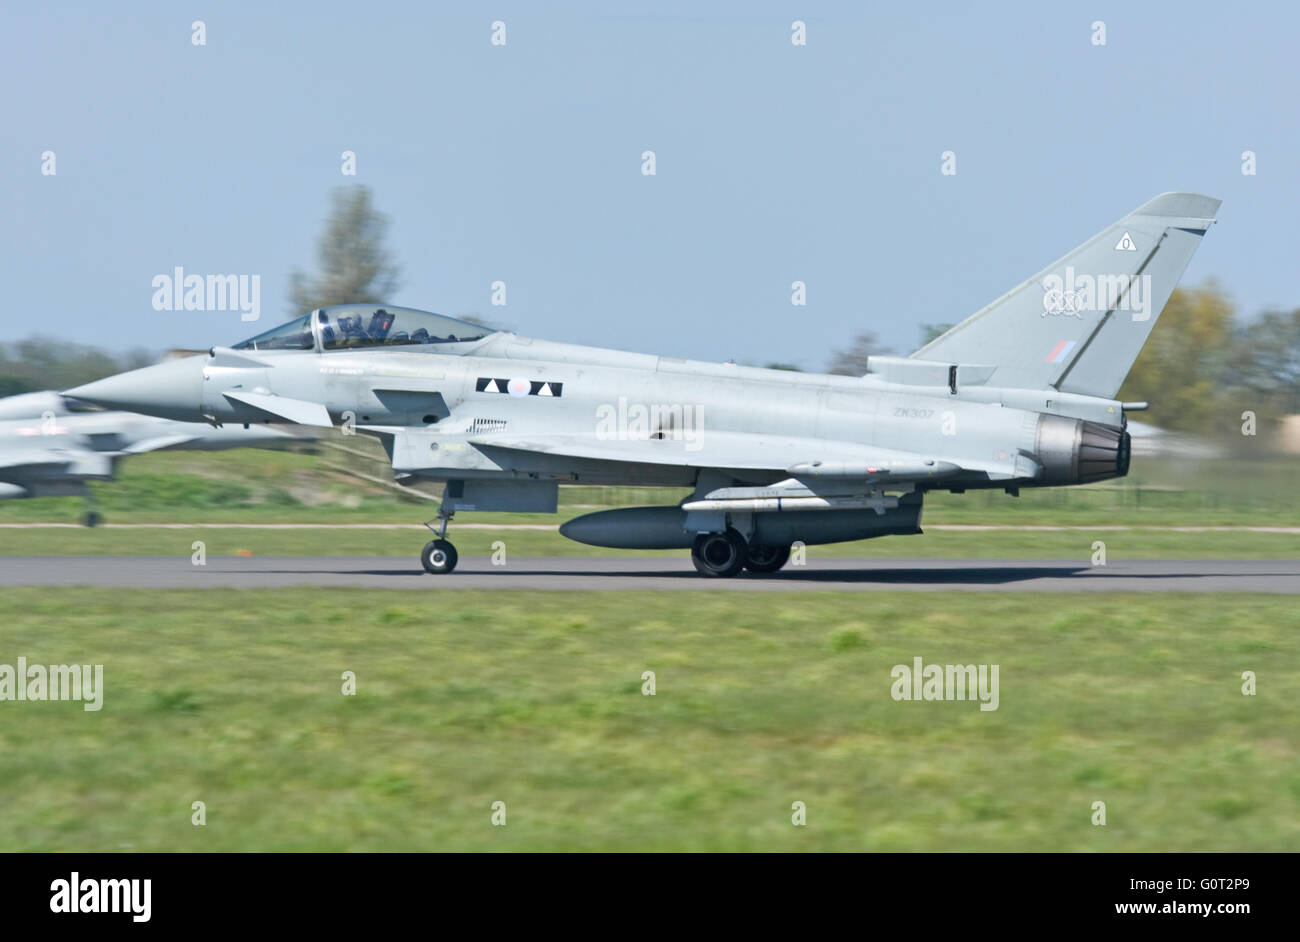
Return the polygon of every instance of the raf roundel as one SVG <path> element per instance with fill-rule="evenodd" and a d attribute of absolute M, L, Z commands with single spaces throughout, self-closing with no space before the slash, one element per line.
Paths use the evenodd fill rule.
<path fill-rule="evenodd" d="M 552 381 L 532 380 L 519 377 L 509 379 L 489 377 L 478 377 L 475 386 L 476 392 L 506 394 L 516 397 L 532 396 L 561 397 L 564 383 Z"/>

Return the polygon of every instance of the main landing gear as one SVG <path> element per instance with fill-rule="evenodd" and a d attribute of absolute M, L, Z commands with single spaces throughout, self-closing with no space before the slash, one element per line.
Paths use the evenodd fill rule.
<path fill-rule="evenodd" d="M 777 572 L 788 563 L 791 551 L 789 546 L 749 546 L 746 567 L 751 572 L 765 574 Z"/>
<path fill-rule="evenodd" d="M 439 511 L 437 519 L 440 525 L 435 529 L 432 520 L 424 524 L 436 533 L 438 538 L 429 542 L 421 553 L 421 562 L 425 571 L 431 574 L 445 574 L 454 570 L 458 561 L 458 554 L 453 544 L 445 539 L 448 524 L 455 511 Z"/>
<path fill-rule="evenodd" d="M 723 532 L 703 533 L 696 536 L 691 552 L 692 562 L 701 575 L 711 578 L 727 578 L 735 576 L 744 568 L 758 574 L 773 573 L 781 569 L 788 561 L 791 549 L 787 546 L 749 545 L 742 535 L 732 527 Z"/>

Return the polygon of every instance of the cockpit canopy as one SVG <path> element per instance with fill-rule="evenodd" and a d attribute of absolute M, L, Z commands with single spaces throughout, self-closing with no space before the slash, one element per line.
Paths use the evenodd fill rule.
<path fill-rule="evenodd" d="M 359 304 L 323 308 L 315 312 L 323 349 L 346 349 L 359 347 L 469 342 L 480 339 L 493 331 L 489 328 L 441 315 L 412 309 Z"/>
<path fill-rule="evenodd" d="M 276 350 L 311 349 L 315 346 L 311 328 L 310 315 L 304 315 L 298 318 L 280 325 L 254 337 L 234 345 L 233 349 L 242 350 Z"/>
<path fill-rule="evenodd" d="M 235 345 L 236 350 L 308 350 L 316 348 L 316 333 L 322 350 L 356 349 L 366 347 L 464 343 L 478 340 L 494 332 L 491 328 L 428 312 L 385 305 L 365 304 L 349 304 L 322 308 Z"/>

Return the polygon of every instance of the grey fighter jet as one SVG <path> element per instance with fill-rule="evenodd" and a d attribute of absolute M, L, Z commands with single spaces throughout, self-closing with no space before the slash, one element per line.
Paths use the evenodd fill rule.
<path fill-rule="evenodd" d="M 106 411 L 50 390 L 17 395 L 0 400 L 0 499 L 25 497 L 80 496 L 88 503 L 82 522 L 95 527 L 101 520 L 86 482 L 113 479 L 118 461 L 126 456 L 164 449 L 194 449 L 207 450 L 264 445 L 296 437 L 290 433 L 264 426 L 214 428 L 200 422 L 185 422 L 126 412 Z"/>
<path fill-rule="evenodd" d="M 1147 406 L 1114 398 L 1192 255 L 1214 219 L 1221 201 L 1192 193 L 1166 193 L 1152 199 L 908 357 L 871 356 L 864 376 L 817 375 L 677 359 L 531 339 L 416 310 L 371 303 L 322 308 L 233 346 L 119 375 L 69 391 L 80 399 L 187 421 L 345 425 L 381 438 L 399 481 L 437 480 L 447 483 L 433 540 L 423 549 L 422 564 L 432 574 L 452 571 L 458 556 L 445 534 L 456 510 L 554 512 L 559 484 L 691 486 L 694 493 L 678 505 L 608 510 L 573 519 L 560 531 L 579 542 L 617 548 L 689 548 L 697 571 L 711 577 L 774 572 L 787 563 L 793 543 L 819 544 L 917 532 L 926 491 L 1071 485 L 1124 476 L 1131 460 L 1125 414 Z"/>

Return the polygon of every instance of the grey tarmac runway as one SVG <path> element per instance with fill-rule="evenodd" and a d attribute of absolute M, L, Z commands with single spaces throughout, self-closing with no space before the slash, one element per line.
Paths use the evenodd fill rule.
<path fill-rule="evenodd" d="M 1119 560 L 1098 568 L 1077 560 L 861 559 L 826 559 L 763 577 L 745 573 L 733 579 L 700 578 L 684 552 L 681 557 L 553 557 L 511 558 L 505 566 L 493 566 L 488 558 L 462 558 L 456 572 L 439 576 L 428 575 L 409 557 L 209 557 L 205 566 L 193 566 L 189 557 L 0 557 L 0 587 L 81 585 L 148 589 L 321 587 L 414 589 L 440 592 L 448 589 L 677 590 L 747 592 L 849 590 L 1100 592 L 1225 592 L 1300 593 L 1300 560 Z"/>

